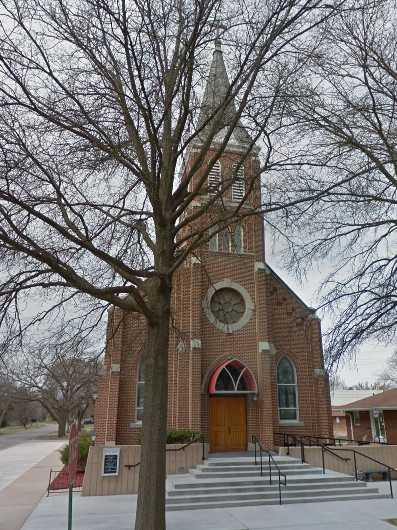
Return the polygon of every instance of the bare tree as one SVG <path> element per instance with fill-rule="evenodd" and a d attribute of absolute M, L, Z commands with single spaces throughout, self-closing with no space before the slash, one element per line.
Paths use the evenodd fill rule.
<path fill-rule="evenodd" d="M 67 425 L 76 420 L 80 422 L 89 406 L 92 402 L 96 387 L 96 379 L 98 367 L 98 356 L 86 339 L 72 331 L 67 335 L 65 328 L 60 329 L 48 339 L 42 340 L 26 349 L 21 353 L 8 369 L 15 386 L 15 403 L 22 402 L 28 405 L 34 402 L 40 403 L 58 424 L 58 437 L 65 436 Z"/>
<path fill-rule="evenodd" d="M 300 135 L 291 157 L 290 171 L 273 196 L 276 202 L 279 193 L 297 196 L 311 195 L 328 188 L 329 192 L 315 199 L 311 204 L 300 205 L 290 210 L 283 232 L 287 236 L 290 268 L 303 274 L 314 264 L 331 272 L 323 285 L 324 298 L 322 307 L 337 316 L 328 338 L 328 358 L 330 366 L 336 365 L 342 356 L 354 353 L 363 342 L 372 337 L 386 343 L 395 342 L 397 327 L 397 58 L 397 34 L 395 2 L 375 2 L 338 15 L 328 27 L 316 52 L 305 59 L 305 66 L 295 86 L 295 93 L 290 95 L 290 118 L 296 123 L 295 134 Z"/>
<path fill-rule="evenodd" d="M 386 368 L 377 378 L 377 383 L 380 387 L 385 388 L 397 388 L 397 351 L 395 351 L 388 360 Z"/>
<path fill-rule="evenodd" d="M 264 205 L 253 212 L 243 208 L 246 198 L 258 188 L 262 173 L 283 163 L 273 153 L 272 134 L 283 129 L 283 95 L 295 65 L 299 69 L 299 57 L 317 46 L 311 30 L 336 13 L 346 1 L 296 0 L 245 1 L 197 0 L 152 0 L 127 2 L 112 0 L 1 0 L 2 22 L 0 33 L 0 203 L 1 322 L 9 332 L 6 343 L 33 323 L 39 322 L 55 307 L 58 311 L 67 301 L 86 309 L 86 315 L 104 312 L 108 304 L 144 315 L 149 330 L 145 356 L 145 407 L 136 530 L 161 530 L 165 528 L 165 461 L 168 351 L 170 322 L 170 306 L 173 275 L 187 257 L 208 240 L 211 226 L 222 230 L 245 216 L 286 207 Z M 219 202 L 238 176 L 238 168 L 207 201 L 197 202 L 212 168 L 226 148 L 234 130 L 241 129 L 243 120 L 247 135 L 240 165 L 259 143 L 262 147 L 257 173 L 238 204 L 217 209 L 218 214 L 208 222 L 203 220 L 211 205 Z M 230 70 L 230 83 L 213 98 L 215 109 L 199 108 L 214 39 L 222 37 Z M 43 310 L 27 321 L 20 311 L 32 296 L 39 298 Z M 193 164 L 184 164 L 194 151 Z M 210 147 L 211 159 L 205 165 Z"/>
<path fill-rule="evenodd" d="M 14 399 L 13 398 L 15 390 L 10 380 L 7 375 L 2 373 L 3 371 L 1 369 L 0 376 L 0 429 L 4 423 L 8 413 L 12 407 Z"/>

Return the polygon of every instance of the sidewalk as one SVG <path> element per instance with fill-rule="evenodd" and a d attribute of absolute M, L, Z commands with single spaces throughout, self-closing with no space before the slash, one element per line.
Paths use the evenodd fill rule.
<path fill-rule="evenodd" d="M 395 527 L 383 520 L 397 518 L 397 499 L 384 499 L 379 500 L 325 502 L 308 504 L 294 504 L 279 506 L 263 506 L 226 509 L 219 509 L 173 512 L 167 513 L 167 530 L 374 530 L 391 530 Z M 73 511 L 73 530 L 132 530 L 134 526 L 134 515 L 136 507 L 136 496 L 132 495 L 97 497 L 84 497 L 75 493 Z M 23 527 L 23 530 L 50 530 L 67 528 L 67 495 L 62 494 L 43 499 Z M 388 483 L 377 483 L 381 491 L 388 492 Z M 397 493 L 397 482 L 394 489 Z"/>
<path fill-rule="evenodd" d="M 65 443 L 57 441 L 35 446 L 32 454 L 32 444 L 17 445 L 18 449 L 25 448 L 25 458 L 18 452 L 10 450 L 15 448 L 10 448 L 0 452 L 1 460 L 1 468 L 0 475 L 3 475 L 3 465 L 7 471 L 0 481 L 1 486 L 0 495 L 0 530 L 20 530 L 27 518 L 35 508 L 46 491 L 50 468 L 60 468 L 59 454 L 57 449 Z M 4 453 L 18 454 L 18 458 L 10 461 L 6 465 Z M 39 462 L 34 465 L 34 460 L 40 454 L 41 458 Z M 11 470 L 14 465 L 14 471 Z"/>

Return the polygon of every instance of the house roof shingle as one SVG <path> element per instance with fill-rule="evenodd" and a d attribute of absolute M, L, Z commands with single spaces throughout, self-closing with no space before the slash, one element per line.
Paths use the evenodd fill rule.
<path fill-rule="evenodd" d="M 344 411 L 357 410 L 388 409 L 397 409 L 397 388 L 394 388 L 362 399 L 336 407 L 334 408 L 346 410 Z"/>

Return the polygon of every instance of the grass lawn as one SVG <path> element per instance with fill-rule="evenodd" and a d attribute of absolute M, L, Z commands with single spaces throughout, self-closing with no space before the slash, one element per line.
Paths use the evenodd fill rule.
<path fill-rule="evenodd" d="M 20 432 L 37 429 L 49 424 L 53 424 L 55 422 L 35 422 L 31 424 L 29 424 L 26 429 L 23 426 L 19 425 L 13 425 L 2 428 L 0 428 L 0 435 L 9 434 L 14 434 Z"/>

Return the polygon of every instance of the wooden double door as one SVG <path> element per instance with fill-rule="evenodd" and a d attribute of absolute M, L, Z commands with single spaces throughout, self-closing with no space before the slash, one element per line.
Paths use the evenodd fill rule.
<path fill-rule="evenodd" d="M 210 402 L 209 413 L 209 430 L 210 452 L 245 451 L 247 448 L 247 432 L 246 401 L 245 396 L 211 396 L 209 402 Z"/>

